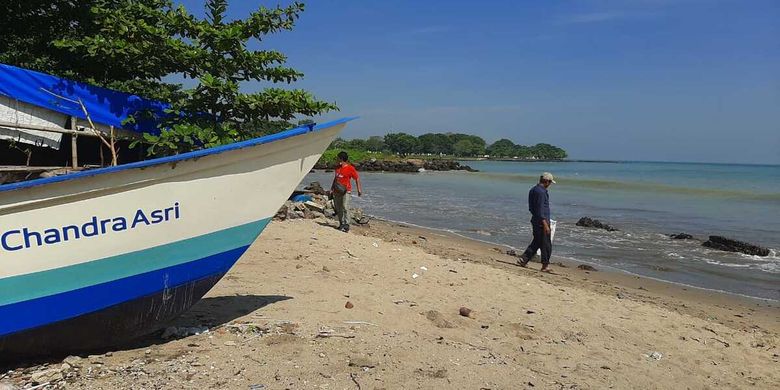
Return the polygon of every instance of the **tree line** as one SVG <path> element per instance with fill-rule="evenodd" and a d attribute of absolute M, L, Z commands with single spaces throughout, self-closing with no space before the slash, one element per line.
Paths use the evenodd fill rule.
<path fill-rule="evenodd" d="M 475 135 L 455 133 L 429 133 L 418 136 L 401 132 L 397 133 L 390 133 L 384 136 L 372 136 L 366 139 L 354 139 L 350 140 L 336 139 L 330 147 L 338 149 L 348 149 L 375 152 L 387 152 L 404 156 L 416 154 L 431 155 L 447 155 L 461 157 L 474 157 L 487 155 L 493 158 L 549 159 L 563 159 L 567 157 L 566 151 L 556 146 L 544 143 L 528 146 L 515 143 L 508 139 L 501 139 L 488 145 L 484 139 Z"/>

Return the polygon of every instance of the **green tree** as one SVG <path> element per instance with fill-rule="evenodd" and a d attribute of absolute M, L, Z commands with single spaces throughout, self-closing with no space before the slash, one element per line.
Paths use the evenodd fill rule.
<path fill-rule="evenodd" d="M 366 141 L 362 139 L 357 138 L 351 140 L 347 142 L 347 148 L 355 150 L 363 151 L 367 150 Z"/>
<path fill-rule="evenodd" d="M 243 19 L 226 21 L 227 0 L 206 0 L 206 18 L 199 18 L 169 0 L 87 0 L 83 2 L 55 1 L 61 6 L 52 11 L 45 2 L 29 2 L 37 5 L 26 6 L 25 19 L 33 19 L 37 13 L 52 14 L 51 19 L 64 18 L 68 27 L 48 37 L 34 37 L 33 41 L 39 43 L 28 48 L 18 45 L 14 46 L 13 63 L 144 96 L 170 102 L 173 108 L 164 120 L 164 130 L 160 136 L 145 135 L 150 154 L 167 154 L 232 142 L 290 126 L 290 121 L 297 115 L 314 116 L 337 108 L 334 104 L 320 101 L 304 90 L 269 87 L 254 93 L 241 93 L 240 84 L 247 82 L 261 82 L 266 84 L 293 83 L 303 76 L 301 72 L 285 66 L 286 55 L 274 50 L 248 50 L 249 41 L 262 41 L 269 34 L 291 29 L 305 6 L 297 1 L 286 7 L 267 8 L 262 7 Z M 179 75 L 194 82 L 193 88 L 183 89 L 180 84 L 163 81 L 170 75 Z M 14 30 L 12 37 L 24 33 L 16 22 L 3 28 Z M 71 4 L 88 4 L 86 15 L 77 14 L 73 9 L 84 11 L 84 7 Z M 43 28 L 33 34 L 47 34 L 52 30 Z M 42 56 L 45 60 L 35 60 L 35 56 Z M 52 69 L 39 69 L 48 65 Z"/>
<path fill-rule="evenodd" d="M 544 143 L 540 143 L 530 147 L 532 155 L 540 159 L 563 159 L 567 157 L 567 153 L 562 149 L 558 147 L 548 144 Z"/>
<path fill-rule="evenodd" d="M 411 135 L 404 133 L 390 133 L 385 136 L 384 141 L 389 151 L 404 156 L 417 152 L 419 143 L 417 138 Z"/>
<path fill-rule="evenodd" d="M 453 151 L 456 156 L 462 157 L 473 156 L 475 148 L 475 144 L 468 139 L 462 139 L 456 142 L 453 146 Z"/>
<path fill-rule="evenodd" d="M 377 136 L 370 136 L 366 141 L 365 146 L 368 151 L 375 152 L 379 152 L 384 151 L 386 147 L 385 142 L 383 137 Z"/>
<path fill-rule="evenodd" d="M 516 146 L 512 140 L 506 139 L 500 139 L 492 144 L 486 149 L 486 153 L 492 157 L 513 157 L 515 152 Z"/>
<path fill-rule="evenodd" d="M 473 135 L 456 133 L 454 134 L 450 134 L 448 135 L 453 143 L 453 151 L 457 156 L 458 152 L 454 150 L 455 145 L 456 145 L 461 141 L 468 141 L 471 145 L 471 149 L 468 155 L 471 156 L 481 155 L 485 154 L 486 143 L 483 138 Z"/>
<path fill-rule="evenodd" d="M 346 149 L 348 146 L 348 141 L 345 140 L 339 137 L 332 141 L 328 148 L 329 149 Z"/>
<path fill-rule="evenodd" d="M 516 146 L 514 150 L 513 157 L 524 158 L 529 158 L 533 156 L 533 151 L 528 146 L 522 145 L 516 145 Z"/>
<path fill-rule="evenodd" d="M 74 57 L 67 51 L 56 47 L 52 41 L 69 36 L 74 37 L 92 33 L 98 29 L 90 10 L 96 1 L 84 0 L 80 1 L 66 0 L 36 1 L 9 0 L 2 3 L 4 8 L 0 15 L 0 63 L 10 64 L 30 69 L 62 75 L 71 74 L 73 69 L 89 67 Z M 82 72 L 77 73 L 84 76 Z"/>
<path fill-rule="evenodd" d="M 420 153 L 441 154 L 453 154 L 453 140 L 445 134 L 439 133 L 428 133 L 422 135 L 419 137 L 420 147 Z"/>

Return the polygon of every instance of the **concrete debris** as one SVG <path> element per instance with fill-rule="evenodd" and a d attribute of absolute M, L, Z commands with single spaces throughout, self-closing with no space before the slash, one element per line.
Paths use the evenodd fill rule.
<path fill-rule="evenodd" d="M 0 390 L 19 390 L 19 388 L 12 384 L 8 382 L 0 382 Z"/>
<path fill-rule="evenodd" d="M 52 368 L 46 370 L 34 372 L 31 376 L 32 381 L 41 384 L 39 383 L 51 382 L 64 379 L 64 376 L 61 369 L 57 368 Z"/>
<path fill-rule="evenodd" d="M 176 338 L 176 339 L 181 338 L 187 337 L 193 335 L 198 335 L 210 332 L 209 331 L 209 328 L 204 326 L 186 327 L 178 327 L 172 326 L 165 329 L 160 337 L 165 340 Z"/>
<path fill-rule="evenodd" d="M 655 351 L 645 354 L 646 357 L 657 361 L 662 359 L 663 355 L 662 353 Z"/>

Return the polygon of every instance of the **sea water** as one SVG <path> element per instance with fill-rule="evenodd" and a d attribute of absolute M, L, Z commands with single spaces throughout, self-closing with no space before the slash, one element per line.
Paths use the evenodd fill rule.
<path fill-rule="evenodd" d="M 507 245 L 523 250 L 531 238 L 527 194 L 543 171 L 553 172 L 558 183 L 550 187 L 550 201 L 553 218 L 558 221 L 553 255 L 667 281 L 766 299 L 780 300 L 780 166 L 680 163 L 619 162 L 516 162 L 471 161 L 466 163 L 481 172 L 429 172 L 413 174 L 381 173 L 362 173 L 365 197 L 353 199 L 354 205 L 377 217 L 447 230 L 473 238 Z M 770 256 L 762 257 L 712 250 L 700 245 L 709 235 L 720 235 L 746 241 L 770 248 Z M 576 221 L 585 215 L 618 227 L 617 233 L 574 226 Z M 317 172 L 309 175 L 306 182 L 318 180 L 327 188 L 332 180 L 332 173 Z M 699 240 L 672 240 L 667 235 L 682 232 L 694 235 Z"/>

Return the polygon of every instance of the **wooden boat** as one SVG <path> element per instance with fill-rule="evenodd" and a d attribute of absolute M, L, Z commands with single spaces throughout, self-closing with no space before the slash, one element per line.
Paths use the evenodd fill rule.
<path fill-rule="evenodd" d="M 273 135 L 219 147 L 134 163 L 0 186 L 0 360 L 13 360 L 36 355 L 62 354 L 114 346 L 155 330 L 192 306 L 231 268 L 263 230 L 280 207 L 351 117 L 311 127 L 304 126 Z"/>

